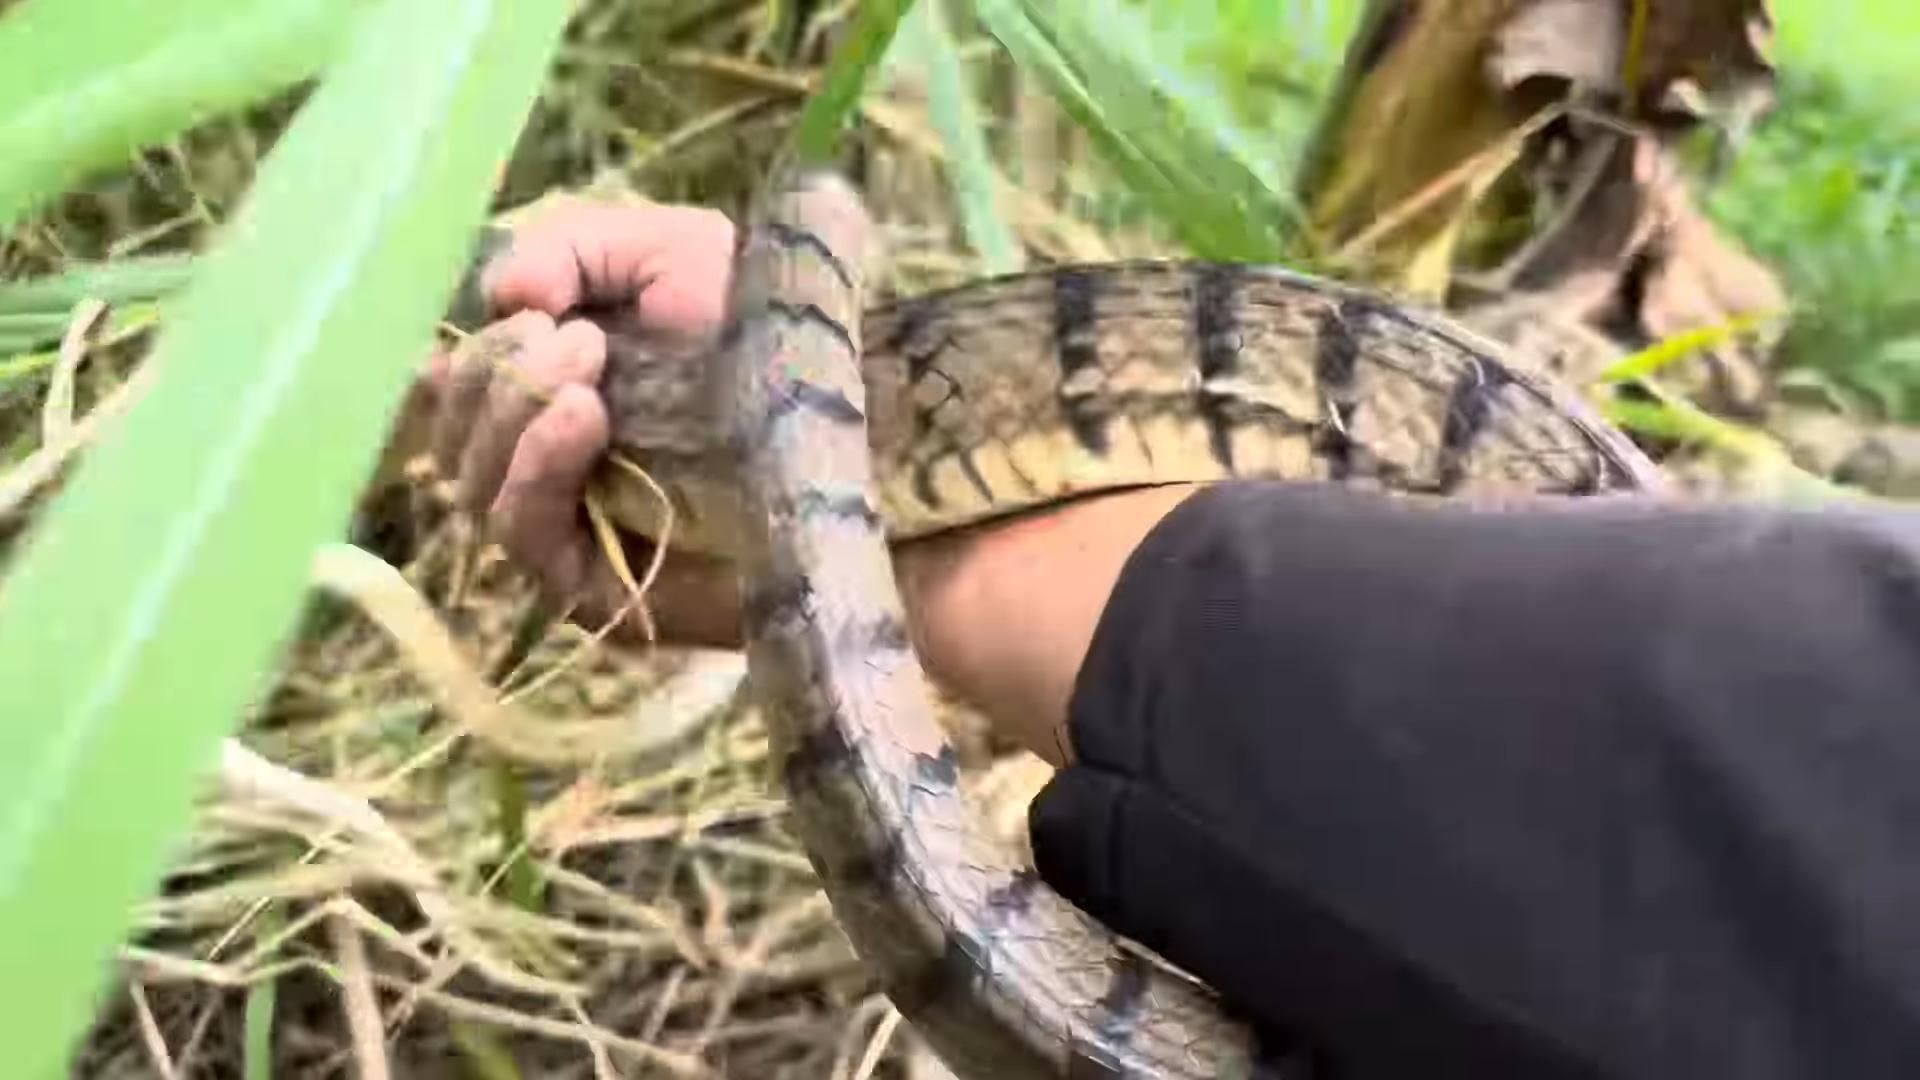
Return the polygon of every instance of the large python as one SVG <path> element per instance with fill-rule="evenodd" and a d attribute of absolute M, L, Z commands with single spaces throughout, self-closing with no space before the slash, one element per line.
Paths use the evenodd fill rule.
<path fill-rule="evenodd" d="M 1509 365 L 1498 348 L 1435 316 L 1411 312 L 1372 294 L 1272 268 L 1186 261 L 1059 268 L 990 280 L 863 311 L 869 225 L 857 195 L 837 180 L 816 176 L 773 191 L 738 256 L 730 315 L 719 355 L 659 348 L 618 336 L 605 386 L 618 446 L 654 474 L 675 503 L 674 545 L 734 555 L 742 571 L 750 678 L 776 742 L 796 829 L 856 950 L 919 1032 L 962 1076 L 1276 1076 L 1275 1048 L 1263 1047 L 1202 987 L 1121 942 L 1048 888 L 970 813 L 922 671 L 909 645 L 887 545 L 1096 491 L 1148 484 L 1245 478 L 1313 479 L 1430 497 L 1578 496 L 1659 488 L 1657 467 L 1570 394 Z M 615 516 L 649 534 L 661 524 L 657 495 L 615 485 Z"/>

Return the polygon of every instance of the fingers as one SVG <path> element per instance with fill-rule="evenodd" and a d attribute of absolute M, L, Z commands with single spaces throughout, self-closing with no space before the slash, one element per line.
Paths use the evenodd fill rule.
<path fill-rule="evenodd" d="M 726 215 L 705 208 L 647 203 L 618 205 L 565 199 L 536 219 L 516 228 L 512 246 L 489 265 L 483 276 L 483 288 L 495 310 L 532 309 L 558 316 L 586 302 L 631 304 L 644 327 L 701 338 L 717 333 L 724 314 L 735 240 L 735 229 Z"/>
<path fill-rule="evenodd" d="M 514 561 L 532 570 L 549 594 L 567 599 L 580 590 L 587 565 L 589 538 L 581 523 L 581 507 L 592 470 L 608 442 L 608 419 L 603 402 L 589 386 L 569 383 L 558 388 L 552 401 L 524 428 L 489 512 L 490 529 Z"/>
<path fill-rule="evenodd" d="M 518 353 L 509 371 L 496 370 L 489 381 L 459 467 L 458 504 L 472 513 L 484 512 L 493 502 L 530 424 L 565 386 L 580 389 L 597 398 L 596 387 L 606 359 L 606 341 L 601 329 L 589 322 L 576 320 L 554 327 L 544 314 L 534 313 L 534 319 L 546 320 L 544 325 L 533 324 L 518 343 Z M 600 410 L 600 427 L 605 428 L 604 409 Z"/>
<path fill-rule="evenodd" d="M 582 522 L 581 507 L 591 473 L 608 441 L 608 417 L 602 400 L 586 386 L 568 383 L 526 428 L 490 513 L 491 530 L 516 564 L 531 568 L 543 590 L 572 608 L 572 620 L 593 630 L 625 611 L 615 636 L 633 641 L 642 635 L 642 619 L 630 607 L 631 594 Z M 728 562 L 677 552 L 663 567 L 646 600 L 664 638 L 691 644 L 728 648 L 740 642 L 740 613 L 737 574 Z M 641 576 L 652 557 L 652 549 L 635 542 L 626 553 L 634 573 Z"/>
<path fill-rule="evenodd" d="M 498 365 L 513 362 L 525 342 L 552 333 L 554 320 L 542 312 L 524 312 L 491 325 L 461 344 L 451 356 L 434 355 L 428 370 L 438 389 L 438 409 L 431 441 L 434 463 L 441 477 L 457 478 L 469 443 L 473 440 Z"/>

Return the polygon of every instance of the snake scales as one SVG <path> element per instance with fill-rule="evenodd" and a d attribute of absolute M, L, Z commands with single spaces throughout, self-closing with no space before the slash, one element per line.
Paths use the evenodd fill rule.
<path fill-rule="evenodd" d="M 718 356 L 612 334 L 615 356 L 604 384 L 618 445 L 659 480 L 675 504 L 674 546 L 732 554 L 742 570 L 750 676 L 775 738 L 797 830 L 850 940 L 901 1010 L 959 1074 L 970 1076 L 1271 1076 L 1269 1054 L 1199 986 L 1146 959 L 1049 890 L 971 814 L 958 785 L 956 756 L 935 719 L 924 675 L 910 647 L 885 545 L 1106 488 L 1232 478 L 1318 479 L 1421 496 L 1587 495 L 1659 488 L 1657 468 L 1572 396 L 1508 365 L 1499 349 L 1436 317 L 1409 312 L 1375 295 L 1271 268 L 1192 262 L 1067 267 L 991 280 L 865 310 L 863 272 L 870 227 L 857 195 L 837 181 L 817 177 L 774 191 L 738 256 L 730 315 Z M 657 532 L 659 498 L 631 486 L 612 488 L 615 516 L 639 532 Z"/>

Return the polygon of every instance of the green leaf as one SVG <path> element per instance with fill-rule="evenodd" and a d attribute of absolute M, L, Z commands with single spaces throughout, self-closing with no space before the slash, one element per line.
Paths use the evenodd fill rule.
<path fill-rule="evenodd" d="M 10 315 L 55 314 L 65 321 L 78 301 L 91 298 L 113 305 L 153 300 L 180 290 L 190 281 L 193 268 L 192 257 L 175 255 L 132 258 L 107 262 L 70 264 L 59 273 L 17 282 L 0 283 L 0 321 Z"/>
<path fill-rule="evenodd" d="M 138 148 L 164 139 L 210 116 L 251 103 L 311 76 L 325 65 L 370 0 L 25 0 L 0 19 L 0 230 L 9 227 L 36 203 L 81 180 L 89 171 L 120 163 Z"/>
<path fill-rule="evenodd" d="M 155 886 L 169 846 L 186 828 L 196 782 L 261 686 L 301 603 L 315 545 L 338 534 L 458 278 L 494 181 L 526 117 L 570 6 L 551 0 L 385 0 L 362 19 L 342 59 L 281 140 L 218 251 L 199 267 L 150 360 L 161 372 L 149 395 L 104 434 L 23 546 L 0 590 L 0 949 L 0 972 L 31 973 L 32 992 L 12 995 L 0 1023 L 12 1075 L 54 1076 L 84 1023 L 131 905 Z"/>
<path fill-rule="evenodd" d="M 1285 178 L 1293 146 L 1276 142 L 1274 131 L 1254 131 L 1234 117 L 1228 93 L 1220 80 L 1157 48 L 1151 24 L 1138 11 L 1115 0 L 1055 4 L 1039 0 L 977 0 L 980 21 L 1024 67 L 1045 78 L 1063 109 L 1085 128 L 1121 176 L 1196 253 L 1207 258 L 1265 262 L 1280 261 L 1298 214 Z"/>
<path fill-rule="evenodd" d="M 941 0 L 923 0 L 909 16 L 900 56 L 925 70 L 930 116 L 948 151 L 947 173 L 969 245 L 981 258 L 984 270 L 991 275 L 1017 272 L 1025 262 L 1020 244 L 999 210 L 994 196 L 995 170 L 983 128 Z"/>
<path fill-rule="evenodd" d="M 1721 323 L 1677 333 L 1611 364 L 1598 375 L 1597 381 L 1606 384 L 1634 381 L 1654 375 L 1675 363 L 1697 353 L 1723 344 L 1753 330 L 1772 313 L 1765 315 L 1742 315 Z"/>
<path fill-rule="evenodd" d="M 808 99 L 792 135 L 794 154 L 802 162 L 810 164 L 828 163 L 836 155 L 840 134 L 849 115 L 856 107 L 871 71 L 882 60 L 912 0 L 865 0 L 856 9 L 853 25 L 845 41 L 835 49 L 817 91 Z"/>
<path fill-rule="evenodd" d="M 273 1025 L 277 1008 L 278 978 L 270 977 L 259 980 L 248 988 L 244 1009 L 243 1080 L 272 1080 Z M 263 937 L 271 937 L 281 929 L 285 920 L 280 908 L 274 905 L 264 911 L 258 924 Z"/>
<path fill-rule="evenodd" d="M 1763 431 L 1714 416 L 1680 396 L 1647 382 L 1643 387 L 1654 392 L 1654 400 L 1634 400 L 1613 396 L 1601 402 L 1603 415 L 1616 426 L 1651 437 L 1702 445 L 1729 455 L 1768 475 L 1774 488 L 1786 499 L 1819 501 L 1858 500 L 1868 496 L 1800 468 L 1782 444 Z"/>

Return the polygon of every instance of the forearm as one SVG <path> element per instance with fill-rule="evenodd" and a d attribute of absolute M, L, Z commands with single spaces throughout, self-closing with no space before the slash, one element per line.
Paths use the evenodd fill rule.
<path fill-rule="evenodd" d="M 1094 631 L 1125 562 L 1151 529 L 1199 487 L 1179 484 L 1088 498 L 1017 520 L 900 545 L 894 568 L 907 606 L 915 646 L 930 674 L 951 692 L 986 714 L 994 728 L 1058 766 L 1071 756 L 1065 730 L 1068 703 Z"/>
<path fill-rule="evenodd" d="M 1135 490 L 1087 498 L 1006 521 L 902 543 L 894 548 L 894 572 L 904 602 L 915 649 L 930 675 L 947 691 L 982 712 L 997 732 L 1026 746 L 1057 766 L 1069 755 L 1064 733 L 1068 700 L 1095 629 L 1125 562 L 1153 526 L 1199 487 L 1180 485 Z M 731 565 L 696 555 L 676 552 L 667 559 L 648 596 L 649 610 L 667 637 L 688 644 L 735 648 L 740 642 L 740 602 L 736 570 Z M 644 566 L 652 550 L 637 545 L 627 553 L 630 563 Z M 584 614 L 589 625 L 611 613 L 595 609 Z M 610 580 L 603 590 L 622 597 Z"/>

